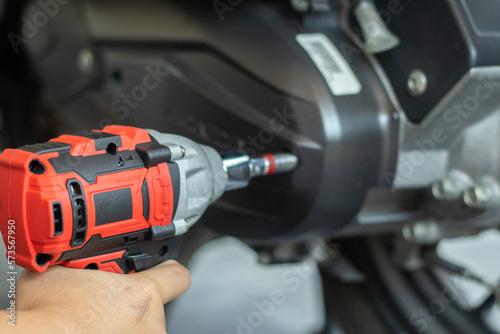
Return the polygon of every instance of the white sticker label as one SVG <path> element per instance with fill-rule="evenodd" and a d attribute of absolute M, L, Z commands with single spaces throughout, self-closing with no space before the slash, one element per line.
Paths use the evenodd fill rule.
<path fill-rule="evenodd" d="M 324 77 L 333 94 L 338 96 L 358 94 L 362 88 L 360 83 L 350 67 L 338 50 L 329 39 L 328 37 L 320 33 L 302 34 L 296 36 L 296 39 L 309 55 Z"/>

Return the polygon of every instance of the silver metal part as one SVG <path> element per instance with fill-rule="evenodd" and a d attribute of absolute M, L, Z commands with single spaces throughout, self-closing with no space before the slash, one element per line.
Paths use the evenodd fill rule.
<path fill-rule="evenodd" d="M 432 193 L 435 198 L 439 200 L 455 200 L 459 198 L 463 195 L 464 191 L 472 185 L 473 181 L 466 174 L 462 172 L 457 170 L 453 170 L 444 178 L 440 180 L 435 182 L 432 186 Z"/>
<path fill-rule="evenodd" d="M 463 197 L 465 204 L 470 207 L 481 208 L 487 208 L 490 201 L 490 197 L 487 190 L 484 186 L 480 185 L 476 185 L 466 190 Z"/>
<path fill-rule="evenodd" d="M 440 240 L 441 236 L 439 228 L 436 222 L 431 220 L 432 221 L 420 221 L 409 223 L 404 226 L 402 230 L 402 235 L 405 240 L 410 242 L 421 243 L 426 244 L 426 243 L 430 244 L 434 243 L 439 240 Z"/>
<path fill-rule="evenodd" d="M 389 30 L 380 16 L 374 4 L 370 1 L 362 1 L 354 10 L 354 14 L 361 28 L 365 42 L 365 51 L 372 54 L 383 52 L 391 49 L 397 46 L 400 42 L 398 37 L 396 36 Z"/>
<path fill-rule="evenodd" d="M 459 193 L 459 190 L 454 181 L 447 178 L 446 179 L 440 180 L 436 182 L 432 185 L 432 190 L 433 196 L 437 199 L 445 200 L 454 199 L 458 197 Z"/>
<path fill-rule="evenodd" d="M 414 69 L 409 75 L 407 83 L 407 89 L 411 96 L 415 97 L 419 97 L 424 94 L 427 89 L 428 83 L 427 77 L 425 73 L 421 70 L 417 69 Z"/>
<path fill-rule="evenodd" d="M 311 7 L 313 11 L 322 12 L 327 12 L 331 10 L 330 4 L 328 0 L 311 0 Z"/>
<path fill-rule="evenodd" d="M 85 73 L 89 73 L 93 71 L 95 61 L 93 52 L 89 49 L 87 48 L 83 48 L 85 49 L 80 50 L 77 56 L 76 64 L 78 69 L 82 72 Z"/>
<path fill-rule="evenodd" d="M 251 159 L 249 163 L 250 171 L 250 177 L 260 176 L 268 174 L 270 165 L 269 161 L 266 159 Z"/>
<path fill-rule="evenodd" d="M 464 201 L 467 206 L 475 208 L 484 209 L 491 207 L 500 206 L 500 189 L 497 183 L 491 180 L 484 180 L 480 183 L 476 184 L 472 186 L 466 190 L 463 196 Z"/>
<path fill-rule="evenodd" d="M 484 177 L 488 176 L 496 180 L 500 179 L 500 161 L 498 152 L 500 151 L 500 67 L 472 68 L 441 101 L 437 104 L 426 118 L 419 124 L 411 123 L 404 114 L 400 114 L 401 126 L 398 158 L 395 175 L 385 175 L 392 178 L 394 189 L 427 188 L 437 181 L 444 179 L 452 170 L 459 170 L 466 174 L 471 179 L 477 182 Z"/>
<path fill-rule="evenodd" d="M 267 175 L 288 172 L 294 170 L 298 164 L 298 159 L 295 155 L 288 153 L 278 153 L 276 154 L 270 154 L 251 159 L 248 155 L 234 154 L 236 155 L 228 155 L 224 157 L 223 162 L 227 177 L 227 181 L 226 190 L 231 190 L 243 188 L 247 186 L 252 178 Z M 274 170 L 271 169 L 272 159 L 274 163 Z"/>
<path fill-rule="evenodd" d="M 276 166 L 274 172 L 275 174 L 282 173 L 294 170 L 297 167 L 298 163 L 298 159 L 295 155 L 287 153 L 280 153 L 276 154 L 273 154 Z"/>
<path fill-rule="evenodd" d="M 190 226 L 187 220 L 183 220 L 182 219 L 178 220 L 174 220 L 172 223 L 175 228 L 176 234 L 176 235 L 180 235 L 185 233 L 189 231 Z"/>
<path fill-rule="evenodd" d="M 299 12 L 305 12 L 310 8 L 310 4 L 309 0 L 291 0 L 291 4 L 293 9 Z"/>
<path fill-rule="evenodd" d="M 198 144 L 191 140 L 181 136 L 169 134 L 163 134 L 153 130 L 147 131 L 161 144 L 169 147 L 172 152 L 172 156 L 179 167 L 180 173 L 180 186 L 178 206 L 173 221 L 177 235 L 187 232 L 188 228 L 197 222 L 208 206 L 220 197 L 224 192 L 226 185 L 226 175 L 223 168 L 222 159 L 217 151 L 210 147 Z"/>
<path fill-rule="evenodd" d="M 394 208 L 386 204 L 388 211 L 369 209 L 373 207 L 381 208 L 380 197 L 371 197 L 356 219 L 357 224 L 367 230 L 374 225 L 398 228 L 408 222 L 418 222 L 434 216 L 432 231 L 434 235 L 428 238 L 422 238 L 425 242 L 436 241 L 445 238 L 476 234 L 483 230 L 499 226 L 500 218 L 500 203 L 498 187 L 500 180 L 500 103 L 500 66 L 471 68 L 442 99 L 434 107 L 423 121 L 417 124 L 410 121 L 402 111 L 398 116 L 400 120 L 399 146 L 395 173 L 385 172 L 385 179 L 392 181 L 392 191 L 402 194 L 418 194 L 412 190 L 428 189 L 433 188 L 433 196 L 438 199 L 463 200 L 470 209 L 465 208 L 458 202 L 447 207 L 447 214 L 442 216 L 443 204 L 438 201 L 428 201 L 425 211 L 419 210 L 417 199 L 410 208 L 399 206 Z M 405 237 L 416 241 L 421 238 L 410 237 L 409 227 L 405 227 Z M 448 182 L 451 175 L 452 182 Z"/>
<path fill-rule="evenodd" d="M 226 173 L 227 177 L 227 182 L 225 190 L 231 190 L 243 188 L 247 186 L 251 178 L 250 157 L 246 155 L 237 155 L 235 156 L 228 156 L 224 157 L 223 162 L 224 169 Z"/>
<path fill-rule="evenodd" d="M 178 145 L 170 145 L 168 146 L 171 152 L 171 161 L 176 161 L 182 159 L 185 155 L 185 150 L 182 146 Z"/>

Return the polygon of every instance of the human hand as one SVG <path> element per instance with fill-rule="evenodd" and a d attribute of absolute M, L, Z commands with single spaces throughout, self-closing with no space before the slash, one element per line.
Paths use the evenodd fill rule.
<path fill-rule="evenodd" d="M 37 273 L 27 270 L 23 271 L 16 289 L 16 327 L 8 325 L 8 312 L 0 312 L 0 333 L 59 333 L 63 334 L 106 333 L 162 333 L 166 333 L 164 305 L 184 293 L 190 286 L 190 275 L 186 268 L 171 260 L 143 272 L 126 275 L 90 270 L 71 269 L 58 266 L 51 267 L 44 273 Z"/>

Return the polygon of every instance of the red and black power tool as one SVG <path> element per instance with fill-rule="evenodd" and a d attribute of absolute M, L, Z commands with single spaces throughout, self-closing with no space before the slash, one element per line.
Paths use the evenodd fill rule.
<path fill-rule="evenodd" d="M 209 205 L 221 196 L 225 190 L 245 187 L 252 177 L 290 171 L 297 166 L 297 157 L 289 153 L 269 154 L 254 158 L 239 153 L 222 158 L 213 148 L 195 143 L 185 137 L 125 126 L 108 126 L 102 130 L 61 136 L 46 143 L 24 146 L 17 149 L 7 149 L 0 156 L 0 230 L 8 250 L 14 249 L 16 265 L 42 273 L 48 266 L 60 264 L 67 267 L 93 269 L 119 273 L 127 273 L 144 270 L 177 255 L 181 236 L 199 219 Z"/>

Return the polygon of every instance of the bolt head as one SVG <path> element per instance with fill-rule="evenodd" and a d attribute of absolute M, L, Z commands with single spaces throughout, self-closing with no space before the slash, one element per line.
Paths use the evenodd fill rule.
<path fill-rule="evenodd" d="M 426 238 L 428 234 L 429 229 L 427 223 L 423 221 L 419 221 L 412 223 L 408 223 L 403 227 L 402 234 L 405 240 L 410 241 L 418 241 Z"/>
<path fill-rule="evenodd" d="M 310 5 L 310 4 L 308 0 L 291 0 L 291 4 L 293 9 L 299 12 L 305 12 L 309 9 Z"/>
<path fill-rule="evenodd" d="M 435 198 L 440 200 L 445 199 L 453 199 L 457 197 L 458 197 L 459 193 L 458 188 L 456 184 L 453 180 L 448 179 L 444 179 L 434 183 L 432 186 L 432 193 Z"/>
<path fill-rule="evenodd" d="M 408 92 L 409 92 L 412 97 L 417 97 L 422 96 L 425 92 L 427 88 L 428 83 L 426 74 L 421 70 L 417 69 L 411 72 L 408 78 L 407 85 Z"/>
<path fill-rule="evenodd" d="M 95 61 L 93 52 L 89 49 L 87 48 L 83 48 L 85 49 L 80 50 L 77 56 L 77 59 L 76 64 L 78 69 L 83 73 L 89 73 L 93 71 Z"/>
<path fill-rule="evenodd" d="M 465 204 L 471 207 L 484 208 L 488 205 L 490 198 L 488 191 L 485 187 L 481 186 L 475 186 L 467 189 L 464 194 L 464 200 Z"/>

